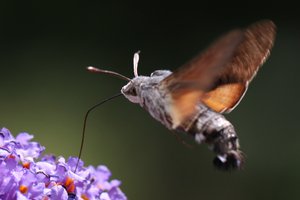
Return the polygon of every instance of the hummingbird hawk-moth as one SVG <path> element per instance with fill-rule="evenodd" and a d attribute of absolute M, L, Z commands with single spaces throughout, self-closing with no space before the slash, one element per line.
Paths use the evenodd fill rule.
<path fill-rule="evenodd" d="M 95 72 L 106 73 L 118 76 L 129 81 L 124 87 L 122 87 L 121 92 L 130 102 L 138 104 L 151 114 L 152 117 L 159 121 L 169 129 L 184 132 L 192 136 L 197 143 L 207 143 L 217 155 L 213 161 L 215 166 L 221 169 L 237 169 L 241 168 L 244 162 L 242 150 L 241 152 L 238 139 L 234 126 L 223 116 L 223 113 L 229 113 L 238 105 L 247 90 L 249 84 L 262 64 L 268 56 L 273 45 L 276 32 L 276 28 L 273 22 L 269 20 L 262 20 L 251 25 L 244 29 L 239 29 L 233 30 L 226 34 L 215 42 L 205 51 L 201 53 L 193 59 L 173 72 L 166 70 L 156 70 L 149 76 L 139 76 L 137 72 L 137 65 L 139 57 L 137 52 L 134 57 L 134 78 L 130 79 L 115 72 L 88 67 L 88 70 Z"/>

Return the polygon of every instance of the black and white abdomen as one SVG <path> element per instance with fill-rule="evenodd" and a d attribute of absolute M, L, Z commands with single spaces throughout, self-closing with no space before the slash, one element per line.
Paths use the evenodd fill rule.
<path fill-rule="evenodd" d="M 242 153 L 239 149 L 239 142 L 234 128 L 232 124 L 222 115 L 213 111 L 202 104 L 199 104 L 199 113 L 197 117 L 191 126 L 187 131 L 190 134 L 195 138 L 196 142 L 200 143 L 204 143 L 208 144 L 212 151 L 214 151 L 217 155 L 214 161 L 215 166 L 222 169 L 228 169 L 241 168 L 243 162 L 243 158 Z"/>

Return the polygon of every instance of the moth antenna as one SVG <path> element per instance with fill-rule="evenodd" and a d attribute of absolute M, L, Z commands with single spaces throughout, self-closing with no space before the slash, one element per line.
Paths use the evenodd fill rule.
<path fill-rule="evenodd" d="M 123 95 L 122 93 L 118 93 L 114 95 L 104 100 L 103 100 L 90 108 L 88 110 L 85 115 L 84 120 L 83 126 L 82 135 L 81 141 L 80 148 L 77 161 L 76 166 L 74 172 L 75 173 L 76 173 L 82 153 L 83 147 L 85 136 L 87 120 L 89 115 L 91 111 L 95 109 L 97 107 L 113 99 Z"/>
<path fill-rule="evenodd" d="M 108 74 L 119 78 L 127 81 L 130 81 L 131 79 L 123 75 L 113 71 L 100 69 L 92 66 L 88 66 L 87 69 L 89 71 L 95 73 L 99 73 Z"/>
<path fill-rule="evenodd" d="M 136 78 L 138 75 L 138 69 L 139 55 L 140 51 L 138 51 L 134 54 L 133 61 L 134 75 Z"/>

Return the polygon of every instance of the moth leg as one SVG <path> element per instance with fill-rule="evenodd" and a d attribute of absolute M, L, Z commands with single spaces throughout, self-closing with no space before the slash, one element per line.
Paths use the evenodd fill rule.
<path fill-rule="evenodd" d="M 188 148 L 194 148 L 194 146 L 188 143 L 181 137 L 180 136 L 177 132 L 173 131 L 171 131 L 171 134 L 173 134 L 179 142 Z"/>

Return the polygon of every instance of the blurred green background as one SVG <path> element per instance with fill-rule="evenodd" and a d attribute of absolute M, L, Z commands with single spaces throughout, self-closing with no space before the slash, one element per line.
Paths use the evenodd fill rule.
<path fill-rule="evenodd" d="M 46 147 L 46 152 L 67 157 L 77 155 L 79 147 L 84 114 L 89 107 L 119 91 L 126 82 L 109 76 L 88 73 L 84 67 L 91 65 L 120 72 L 129 77 L 133 77 L 132 58 L 134 52 L 141 50 L 139 69 L 139 74 L 148 75 L 156 69 L 174 69 L 186 62 L 218 37 L 233 28 L 246 26 L 260 19 L 269 18 L 277 24 L 278 33 L 275 45 L 270 58 L 257 75 L 240 105 L 227 117 L 236 127 L 243 150 L 247 156 L 245 169 L 238 172 L 226 173 L 215 170 L 212 165 L 213 154 L 203 145 L 195 145 L 192 140 L 183 136 L 188 142 L 194 144 L 195 148 L 191 149 L 185 147 L 164 127 L 153 119 L 137 105 L 132 104 L 122 97 L 106 104 L 96 110 L 91 114 L 88 122 L 86 139 L 82 158 L 86 165 L 106 164 L 111 170 L 114 178 L 122 180 L 122 189 L 131 200 L 175 199 L 235 200 L 270 199 L 298 199 L 300 195 L 300 135 L 299 120 L 300 22 L 297 16 L 296 6 L 286 2 L 268 4 L 267 2 L 242 2 L 238 4 L 192 1 L 177 2 L 107 1 L 8 1 L 1 1 L 0 6 L 0 66 L 1 82 L 0 125 L 8 128 L 15 134 L 24 131 L 34 134 L 36 140 Z"/>

